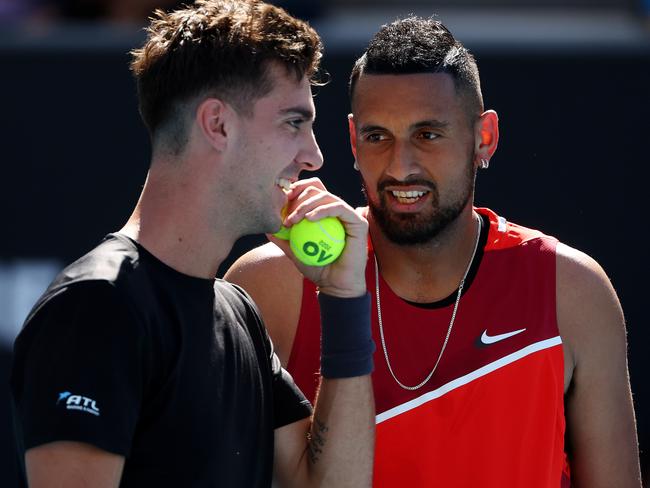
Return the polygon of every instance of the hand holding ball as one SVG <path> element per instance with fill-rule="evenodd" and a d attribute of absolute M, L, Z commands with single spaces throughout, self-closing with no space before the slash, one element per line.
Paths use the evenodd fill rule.
<path fill-rule="evenodd" d="M 345 246 L 345 229 L 339 220 L 335 217 L 327 217 L 317 221 L 310 221 L 305 218 L 287 230 L 284 226 L 274 236 L 285 240 L 289 240 L 291 248 L 295 256 L 303 263 L 310 266 L 326 266 L 335 261 L 341 254 Z"/>

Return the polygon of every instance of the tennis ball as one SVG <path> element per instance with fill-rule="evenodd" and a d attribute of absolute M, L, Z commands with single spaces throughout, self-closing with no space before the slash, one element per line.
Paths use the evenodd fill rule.
<path fill-rule="evenodd" d="M 325 266 L 330 264 L 336 260 L 342 252 L 345 246 L 345 229 L 337 217 L 327 217 L 317 221 L 311 221 L 304 219 L 291 227 L 290 232 L 290 244 L 295 256 L 304 264 L 312 266 Z"/>
<path fill-rule="evenodd" d="M 290 238 L 290 229 L 286 228 L 287 227 L 282 226 L 279 231 L 273 234 L 273 236 L 284 240 L 289 240 Z"/>
<path fill-rule="evenodd" d="M 289 240 L 290 238 L 290 229 L 286 228 L 285 226 L 281 226 L 280 230 L 273 234 L 273 236 L 284 240 Z M 283 220 L 286 216 L 288 210 L 286 205 L 282 208 L 281 213 L 281 217 Z"/>

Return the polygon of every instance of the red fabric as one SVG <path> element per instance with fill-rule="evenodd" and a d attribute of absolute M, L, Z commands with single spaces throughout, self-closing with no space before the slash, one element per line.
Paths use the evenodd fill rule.
<path fill-rule="evenodd" d="M 476 209 L 489 218 L 490 226 L 478 272 L 462 296 L 450 340 L 436 373 L 424 387 L 415 391 L 401 389 L 390 375 L 381 346 L 376 307 L 372 313 L 373 334 L 377 347 L 373 380 L 378 417 L 375 486 L 494 486 L 559 487 L 564 467 L 563 359 L 555 312 L 555 240 L 538 232 L 499 220 L 496 214 L 486 209 Z M 394 294 L 380 276 L 380 290 L 385 338 L 393 370 L 402 383 L 413 386 L 425 378 L 437 359 L 452 313 L 453 303 L 431 309 L 412 306 Z M 288 368 L 303 392 L 313 400 L 318 382 L 320 324 L 314 285 L 305 280 L 300 319 Z M 522 329 L 526 331 L 487 346 L 479 341 L 484 331 L 493 336 Z M 366 279 L 375 304 L 374 260 L 370 248 Z M 434 396 L 421 405 L 383 420 L 409 402 L 427 400 L 427 395 Z M 488 368 L 489 372 L 480 376 L 481 368 Z"/>
<path fill-rule="evenodd" d="M 532 354 L 515 363 L 497 370 L 420 406 L 377 425 L 374 487 L 426 487 L 431 486 L 557 488 L 560 484 L 564 456 L 563 445 L 564 419 L 562 409 L 562 386 L 556 379 L 562 376 L 562 347 L 555 347 L 541 354 Z"/>

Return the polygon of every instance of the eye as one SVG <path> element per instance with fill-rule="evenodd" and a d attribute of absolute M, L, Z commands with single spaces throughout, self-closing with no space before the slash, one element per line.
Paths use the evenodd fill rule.
<path fill-rule="evenodd" d="M 426 140 L 433 140 L 439 137 L 439 135 L 431 131 L 422 131 L 418 134 L 418 138 L 420 138 Z"/>
<path fill-rule="evenodd" d="M 287 124 L 291 126 L 293 129 L 300 130 L 304 123 L 305 123 L 305 119 L 303 118 L 294 118 L 296 119 L 291 119 L 287 121 Z"/>
<path fill-rule="evenodd" d="M 370 133 L 366 135 L 364 139 L 368 142 L 375 143 L 383 141 L 387 139 L 386 135 L 382 133 Z"/>

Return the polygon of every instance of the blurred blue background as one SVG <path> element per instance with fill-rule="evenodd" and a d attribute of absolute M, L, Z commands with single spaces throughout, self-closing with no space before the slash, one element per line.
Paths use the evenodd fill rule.
<path fill-rule="evenodd" d="M 332 75 L 330 85 L 316 89 L 317 122 L 315 128 L 326 162 L 319 175 L 331 189 L 356 205 L 363 204 L 357 173 L 353 172 L 347 132 L 347 80 L 352 64 L 379 26 L 405 14 L 437 15 L 477 57 L 486 105 L 500 113 L 501 141 L 489 171 L 479 173 L 476 204 L 490 207 L 511 220 L 540 229 L 591 255 L 604 266 L 620 296 L 628 321 L 629 356 L 644 471 L 647 478 L 650 446 L 650 385 L 645 376 L 650 368 L 646 347 L 650 340 L 647 316 L 643 308 L 647 292 L 647 221 L 645 217 L 650 101 L 650 0 L 449 0 L 445 1 L 327 0 L 273 2 L 310 21 L 321 34 L 325 45 L 324 68 Z M 182 2 L 163 0 L 0 0 L 0 129 L 1 151 L 0 208 L 5 208 L 0 243 L 0 415 L 0 486 L 13 487 L 18 483 L 7 381 L 13 340 L 31 306 L 59 269 L 94 246 L 106 233 L 120 228 L 136 201 L 146 173 L 149 156 L 148 138 L 137 113 L 135 87 L 128 69 L 128 51 L 144 41 L 142 27 L 153 8 L 170 8 Z M 263 235 L 240 239 L 220 273 L 245 250 L 264 241 Z"/>

